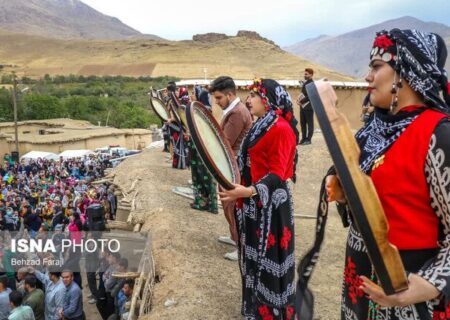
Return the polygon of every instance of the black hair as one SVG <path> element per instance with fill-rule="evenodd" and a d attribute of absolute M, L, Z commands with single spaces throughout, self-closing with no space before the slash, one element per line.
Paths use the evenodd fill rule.
<path fill-rule="evenodd" d="M 176 92 L 176 83 L 172 81 L 170 82 L 169 82 L 166 89 L 171 92 Z"/>
<path fill-rule="evenodd" d="M 25 278 L 25 284 L 29 285 L 32 288 L 36 288 L 37 280 L 36 276 L 32 275 L 27 275 Z"/>
<path fill-rule="evenodd" d="M 23 296 L 21 292 L 17 291 L 13 291 L 9 294 L 9 298 L 10 302 L 16 307 L 18 307 L 22 304 L 23 298 Z"/>
<path fill-rule="evenodd" d="M 124 285 L 127 284 L 132 290 L 134 287 L 134 283 L 136 282 L 132 279 L 126 279 L 124 283 Z"/>
<path fill-rule="evenodd" d="M 57 277 L 58 278 L 62 277 L 61 276 L 61 272 L 57 271 L 50 271 L 49 273 L 50 277 L 52 275 Z"/>
<path fill-rule="evenodd" d="M 0 276 L 0 282 L 3 286 L 5 289 L 7 286 L 7 282 L 8 280 L 6 276 L 2 276 L 1 278 Z"/>
<path fill-rule="evenodd" d="M 222 76 L 217 78 L 211 83 L 211 84 L 209 88 L 209 92 L 212 93 L 219 91 L 223 93 L 227 93 L 231 92 L 236 95 L 236 86 L 234 81 L 231 77 L 227 76 Z"/>

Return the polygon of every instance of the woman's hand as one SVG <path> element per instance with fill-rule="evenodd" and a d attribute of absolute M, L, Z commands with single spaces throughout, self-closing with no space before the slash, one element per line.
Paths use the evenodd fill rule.
<path fill-rule="evenodd" d="M 239 184 L 233 184 L 235 188 L 231 190 L 224 190 L 221 192 L 219 192 L 220 199 L 223 201 L 233 201 L 240 198 L 248 198 L 252 196 L 253 192 L 253 187 L 245 187 Z"/>
<path fill-rule="evenodd" d="M 411 274 L 408 278 L 409 282 L 409 286 L 407 290 L 391 295 L 387 296 L 381 287 L 373 282 L 365 276 L 361 276 L 362 284 L 359 288 L 374 302 L 383 307 L 403 307 L 409 305 L 434 299 L 438 297 L 440 293 L 430 282 L 415 274 Z"/>
<path fill-rule="evenodd" d="M 326 177 L 326 179 L 325 186 L 327 194 L 327 201 L 330 202 L 336 201 L 342 204 L 347 202 L 346 198 L 338 177 L 335 175 L 330 175 Z"/>

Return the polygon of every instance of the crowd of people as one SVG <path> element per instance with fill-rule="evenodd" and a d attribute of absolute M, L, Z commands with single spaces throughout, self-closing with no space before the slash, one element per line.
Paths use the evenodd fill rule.
<path fill-rule="evenodd" d="M 128 268 L 128 260 L 117 253 L 107 251 L 101 252 L 83 253 L 79 250 L 72 250 L 65 254 L 48 252 L 19 252 L 11 249 L 11 239 L 46 239 L 51 236 L 53 243 L 60 244 L 65 237 L 77 242 L 83 237 L 92 237 L 92 231 L 104 231 L 106 219 L 114 220 L 117 209 L 117 199 L 112 184 L 93 182 L 104 177 L 106 168 L 112 168 L 110 155 L 97 154 L 80 158 L 52 160 L 40 159 L 16 162 L 6 155 L 4 164 L 0 169 L 1 190 L 0 199 L 0 320 L 13 319 L 21 320 L 36 319 L 73 319 L 80 320 L 86 318 L 83 306 L 83 279 L 81 269 L 85 271 L 88 287 L 90 292 L 89 303 L 95 304 L 103 319 L 126 319 L 128 311 L 125 303 L 130 302 L 135 280 L 113 278 L 113 272 L 126 272 Z M 26 266 L 18 267 L 11 261 L 23 258 L 34 263 L 34 267 Z M 103 215 L 100 220 L 90 219 L 90 210 L 100 209 Z M 84 253 L 85 266 L 79 264 Z M 56 265 L 53 261 L 62 261 Z"/>
<path fill-rule="evenodd" d="M 236 184 L 233 190 L 218 189 L 225 215 L 230 227 L 230 237 L 221 240 L 237 247 L 235 258 L 239 263 L 242 280 L 242 315 L 247 319 L 313 319 L 313 298 L 306 286 L 319 255 L 329 202 L 336 201 L 345 226 L 350 226 L 346 255 L 342 294 L 341 319 L 363 320 L 370 319 L 398 320 L 403 319 L 450 319 L 450 280 L 448 270 L 450 262 L 450 185 L 448 177 L 450 153 L 449 137 L 450 97 L 447 74 L 444 68 L 447 57 L 445 42 L 439 35 L 415 30 L 394 30 L 377 33 L 370 55 L 370 70 L 366 77 L 369 87 L 369 94 L 363 103 L 364 108 L 361 120 L 365 123 L 355 136 L 361 150 L 360 169 L 371 177 L 386 215 L 389 225 L 388 240 L 398 248 L 408 276 L 409 289 L 388 296 L 378 284 L 377 275 L 367 254 L 361 235 L 353 222 L 351 209 L 334 168 L 330 169 L 322 185 L 318 210 L 318 235 L 314 246 L 301 264 L 304 273 L 300 274 L 296 292 L 294 283 L 294 231 L 292 198 L 288 181 L 296 181 L 297 145 L 310 145 L 314 129 L 313 111 L 305 85 L 312 82 L 313 70 L 307 67 L 304 72 L 305 84 L 297 101 L 300 105 L 301 139 L 298 131 L 291 98 L 285 89 L 272 79 L 256 79 L 251 87 L 246 108 L 236 95 L 236 87 L 231 77 L 219 77 L 209 85 L 209 92 L 223 112 L 221 127 L 232 148 L 240 168 L 241 184 Z M 167 144 L 173 146 L 173 164 L 175 168 L 185 168 L 189 163 L 189 133 L 175 117 L 168 122 Z M 207 187 L 194 184 L 195 197 L 202 198 L 206 210 L 217 212 L 214 202 L 216 187 L 205 170 L 203 175 L 208 175 Z M 190 99 L 185 88 L 180 88 L 178 98 L 188 104 Z M 176 92 L 173 84 L 166 89 Z M 200 162 L 194 155 L 196 165 Z"/>

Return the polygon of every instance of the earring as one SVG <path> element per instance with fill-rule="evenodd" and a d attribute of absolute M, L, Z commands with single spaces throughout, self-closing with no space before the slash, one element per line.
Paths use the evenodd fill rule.
<path fill-rule="evenodd" d="M 398 104 L 398 89 L 401 87 L 397 86 L 400 84 L 401 85 L 402 78 L 400 77 L 399 81 L 397 83 L 397 73 L 395 73 L 394 76 L 394 80 L 393 82 L 391 91 L 392 97 L 390 108 L 390 112 L 393 113 L 393 111 L 397 108 Z"/>
<path fill-rule="evenodd" d="M 397 92 L 397 84 L 394 82 L 392 85 L 391 94 L 396 94 Z"/>

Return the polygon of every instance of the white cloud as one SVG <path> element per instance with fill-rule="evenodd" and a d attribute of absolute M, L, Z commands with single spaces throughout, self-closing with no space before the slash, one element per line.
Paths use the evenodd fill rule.
<path fill-rule="evenodd" d="M 324 0 L 279 0 L 275 1 L 261 0 L 230 0 L 224 1 L 198 0 L 189 2 L 184 0 L 81 0 L 101 12 L 118 18 L 130 26 L 144 33 L 152 33 L 171 40 L 191 39 L 194 34 L 198 33 L 215 32 L 226 33 L 231 35 L 242 29 L 256 31 L 282 45 L 287 45 L 309 37 L 325 34 L 337 34 L 349 31 L 394 18 L 409 15 L 428 21 L 442 22 L 450 25 L 450 0 L 435 0 L 431 2 L 420 0 L 342 0 L 338 1 Z"/>

